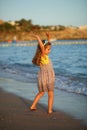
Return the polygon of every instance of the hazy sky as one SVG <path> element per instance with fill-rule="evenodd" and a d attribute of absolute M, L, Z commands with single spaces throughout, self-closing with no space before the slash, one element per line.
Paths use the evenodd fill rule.
<path fill-rule="evenodd" d="M 62 25 L 66 26 L 70 25 L 75 26 L 87 25 L 87 0 L 0 0 L 0 19 L 4 20 L 5 21 L 10 21 L 8 20 L 14 21 L 19 20 L 23 18 L 27 20 L 29 20 L 31 19 L 33 24 L 44 25 Z"/>

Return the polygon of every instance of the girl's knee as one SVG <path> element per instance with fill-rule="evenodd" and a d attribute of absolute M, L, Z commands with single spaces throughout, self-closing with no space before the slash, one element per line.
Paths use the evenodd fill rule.
<path fill-rule="evenodd" d="M 46 92 L 40 92 L 40 94 L 42 97 L 45 93 Z"/>
<path fill-rule="evenodd" d="M 54 92 L 52 91 L 48 91 L 48 96 L 53 96 L 54 94 Z"/>

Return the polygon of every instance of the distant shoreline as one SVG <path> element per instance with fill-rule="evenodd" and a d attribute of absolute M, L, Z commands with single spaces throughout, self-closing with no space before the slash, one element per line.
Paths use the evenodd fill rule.
<path fill-rule="evenodd" d="M 87 25 L 83 26 L 76 27 L 72 26 L 66 26 L 68 27 L 61 25 L 55 25 L 47 26 L 33 25 L 32 21 L 31 20 L 21 19 L 22 20 L 11 22 L 13 21 L 8 21 L 8 22 L 1 20 L 0 21 L 0 42 L 9 42 L 14 40 L 19 41 L 25 41 L 34 40 L 34 37 L 33 39 L 32 34 L 38 34 L 41 38 L 42 39 L 46 39 L 46 32 L 50 32 L 51 38 L 54 39 L 60 40 L 65 39 L 87 39 Z"/>
<path fill-rule="evenodd" d="M 36 46 L 37 44 L 35 43 L 38 43 L 34 40 L 30 40 L 32 41 L 26 41 L 12 42 L 8 43 L 10 42 L 0 42 L 0 47 L 7 47 L 14 46 L 12 47 L 16 46 L 18 47 L 19 46 L 23 46 L 21 47 L 26 46 Z M 52 45 L 63 45 L 76 44 L 87 44 L 87 39 L 80 39 L 82 40 L 78 39 L 79 40 L 75 39 L 77 40 L 73 39 L 75 40 L 61 40 L 57 41 L 59 40 L 56 40 L 52 41 L 54 40 L 51 41 Z"/>
<path fill-rule="evenodd" d="M 52 39 L 61 40 L 74 40 L 87 39 L 87 30 L 75 29 L 64 29 L 66 30 L 58 31 L 52 31 L 48 30 L 48 31 L 50 34 Z M 0 42 L 10 42 L 14 40 L 19 41 L 26 41 L 35 40 L 32 36 L 34 33 L 39 35 L 41 38 L 42 39 L 46 39 L 46 35 L 45 34 L 47 30 L 42 31 L 38 31 L 38 30 L 34 32 L 33 31 L 27 32 L 22 32 L 8 33 L 1 33 L 0 36 Z"/>

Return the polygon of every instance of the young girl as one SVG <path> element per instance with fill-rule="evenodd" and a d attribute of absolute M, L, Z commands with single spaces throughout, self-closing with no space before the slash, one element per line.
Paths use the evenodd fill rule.
<path fill-rule="evenodd" d="M 51 61 L 48 56 L 49 52 L 50 54 L 51 49 L 50 36 L 48 32 L 46 33 L 48 41 L 49 42 L 45 42 L 45 40 L 42 41 L 38 35 L 34 35 L 34 36 L 37 40 L 38 41 L 38 45 L 37 48 L 36 53 L 32 61 L 32 62 L 40 67 L 40 70 L 38 74 L 38 88 L 39 92 L 36 96 L 31 107 L 30 108 L 31 112 L 32 111 L 37 109 L 36 106 L 41 97 L 43 96 L 45 92 L 48 92 L 48 113 L 51 114 L 52 112 L 53 103 L 54 99 L 54 88 L 55 76 Z"/>

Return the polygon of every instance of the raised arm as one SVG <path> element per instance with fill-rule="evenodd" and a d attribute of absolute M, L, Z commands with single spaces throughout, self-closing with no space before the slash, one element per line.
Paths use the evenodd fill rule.
<path fill-rule="evenodd" d="M 50 36 L 49 32 L 46 32 L 46 34 L 48 42 L 50 42 Z"/>
<path fill-rule="evenodd" d="M 39 45 L 41 49 L 42 54 L 44 54 L 44 46 L 42 42 L 42 41 L 38 35 L 33 35 L 37 40 Z"/>

